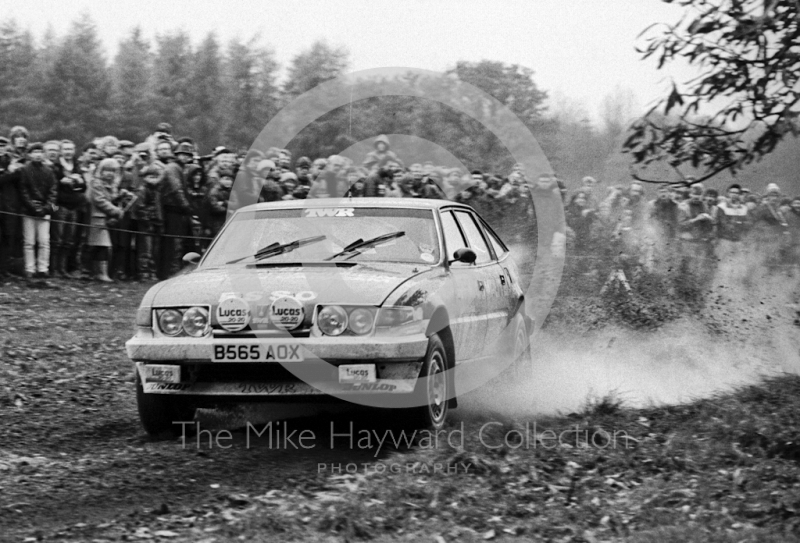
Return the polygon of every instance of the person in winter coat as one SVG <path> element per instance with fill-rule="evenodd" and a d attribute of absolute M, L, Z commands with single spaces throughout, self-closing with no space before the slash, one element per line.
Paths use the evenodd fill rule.
<path fill-rule="evenodd" d="M 163 227 L 163 215 L 161 198 L 160 185 L 164 177 L 164 170 L 152 165 L 144 167 L 140 174 L 144 181 L 136 192 L 137 198 L 132 210 L 132 216 L 137 224 L 137 235 L 136 240 L 139 278 L 146 281 L 155 279 L 156 269 L 156 263 L 154 257 L 158 252 L 160 237 Z"/>
<path fill-rule="evenodd" d="M 742 189 L 740 185 L 736 184 L 732 184 L 727 191 L 727 198 L 717 204 L 718 211 L 717 215 L 718 223 L 718 235 L 721 240 L 727 240 L 733 242 L 740 242 L 749 228 L 750 223 L 750 219 L 747 206 L 742 201 Z"/>
<path fill-rule="evenodd" d="M 204 246 L 204 240 L 201 240 L 203 229 L 208 226 L 204 223 L 204 217 L 202 212 L 204 200 L 208 190 L 206 176 L 203 168 L 197 165 L 191 164 L 185 167 L 186 177 L 186 184 L 185 191 L 192 210 L 191 232 L 192 238 L 188 240 L 185 248 L 185 252 L 193 251 L 198 253 L 202 253 Z"/>
<path fill-rule="evenodd" d="M 576 255 L 581 256 L 585 256 L 594 245 L 594 235 L 593 226 L 597 216 L 596 210 L 591 208 L 589 200 L 590 196 L 587 192 L 580 190 L 573 195 L 565 210 L 565 216 L 567 225 L 572 232 L 572 236 L 574 239 L 574 247 Z"/>
<path fill-rule="evenodd" d="M 5 213 L 0 213 L 0 282 L 9 279 L 12 259 L 17 256 L 19 244 L 20 220 L 18 216 L 11 214 L 19 214 L 21 205 L 18 188 L 18 177 L 11 168 L 12 162 L 12 155 L 10 151 L 10 140 L 4 137 L 0 137 L 0 211 Z"/>
<path fill-rule="evenodd" d="M 754 211 L 753 232 L 753 240 L 761 250 L 763 254 L 767 255 L 765 263 L 769 268 L 783 263 L 789 250 L 790 242 L 790 233 L 785 211 L 780 206 L 782 195 L 780 189 L 776 183 L 770 183 L 767 187 L 766 194 L 761 203 Z"/>
<path fill-rule="evenodd" d="M 109 253 L 112 243 L 108 228 L 114 226 L 124 216 L 124 209 L 118 205 L 119 200 L 118 184 L 122 167 L 115 159 L 107 158 L 99 162 L 91 183 L 91 222 L 87 245 L 91 253 L 94 267 L 94 279 L 98 281 L 108 283 L 113 281 L 108 274 Z"/>
<path fill-rule="evenodd" d="M 274 174 L 278 171 L 276 165 L 273 160 L 265 159 L 259 163 L 257 171 L 258 175 L 255 180 L 256 184 L 260 187 L 258 202 L 269 202 L 282 200 L 284 192 Z M 220 180 L 222 176 L 221 171 L 233 175 L 232 169 L 222 169 L 220 171 Z"/>
<path fill-rule="evenodd" d="M 380 167 L 384 165 L 389 161 L 393 161 L 402 166 L 402 162 L 393 151 L 390 150 L 390 144 L 387 135 L 379 135 L 376 139 L 374 143 L 375 150 L 369 153 L 364 161 L 363 166 L 369 170 L 375 167 Z"/>
<path fill-rule="evenodd" d="M 213 237 L 217 235 L 228 218 L 228 207 L 231 190 L 234 180 L 232 172 L 228 170 L 221 170 L 219 179 L 210 189 L 204 201 L 205 213 L 208 218 L 210 231 L 209 234 Z"/>
<path fill-rule="evenodd" d="M 703 198 L 704 190 L 701 184 L 696 184 L 690 187 L 690 198 L 678 205 L 678 227 L 679 247 L 681 254 L 681 271 L 690 273 L 703 284 L 710 280 L 713 274 L 714 254 L 713 242 L 714 220 Z"/>
<path fill-rule="evenodd" d="M 446 195 L 442 188 L 443 181 L 440 173 L 434 170 L 427 175 L 423 180 L 420 193 L 422 198 L 433 199 L 447 199 Z"/>
<path fill-rule="evenodd" d="M 25 264 L 25 274 L 27 278 L 35 277 L 43 279 L 47 276 L 49 267 L 50 239 L 50 217 L 56 212 L 57 184 L 54 173 L 44 163 L 44 151 L 41 143 L 33 143 L 29 149 L 30 162 L 20 170 L 19 185 L 23 214 L 23 244 Z M 38 252 L 33 248 L 38 246 Z"/>
<path fill-rule="evenodd" d="M 53 223 L 51 227 L 51 271 L 63 277 L 68 277 L 68 269 L 70 264 L 75 265 L 74 256 L 78 251 L 79 215 L 88 205 L 87 183 L 75 159 L 75 144 L 69 140 L 58 141 L 59 153 L 51 166 L 58 181 L 57 199 L 56 203 L 58 208 L 55 214 Z"/>
<path fill-rule="evenodd" d="M 161 243 L 158 275 L 160 279 L 166 279 L 181 269 L 184 245 L 183 238 L 190 233 L 190 220 L 193 215 L 193 211 L 186 194 L 185 185 L 185 174 L 183 164 L 174 160 L 170 151 L 166 149 L 165 142 L 160 142 L 157 147 L 158 159 L 154 164 L 164 164 L 165 174 L 160 186 L 164 217 L 164 236 Z"/>

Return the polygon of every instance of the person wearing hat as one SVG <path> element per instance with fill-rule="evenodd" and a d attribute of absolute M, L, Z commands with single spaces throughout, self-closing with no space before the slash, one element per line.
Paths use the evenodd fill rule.
<path fill-rule="evenodd" d="M 257 169 L 258 177 L 256 180 L 257 186 L 260 186 L 258 202 L 268 202 L 281 200 L 284 196 L 284 192 L 279 183 L 274 178 L 274 174 L 277 169 L 277 165 L 271 160 L 265 159 L 260 162 Z"/>
<path fill-rule="evenodd" d="M 178 144 L 174 151 L 175 156 L 185 169 L 194 159 L 194 146 L 187 142 L 183 142 Z"/>
<path fill-rule="evenodd" d="M 119 140 L 119 149 L 125 156 L 126 162 L 132 158 L 134 151 L 134 143 L 129 140 Z"/>
<path fill-rule="evenodd" d="M 311 178 L 310 171 L 312 163 L 310 159 L 304 156 L 298 159 L 295 164 L 295 173 L 297 177 L 297 181 L 298 185 L 294 195 L 295 199 L 304 199 L 306 198 L 311 187 Z"/>
<path fill-rule="evenodd" d="M 44 164 L 45 158 L 43 144 L 36 142 L 28 147 L 29 162 L 19 172 L 18 182 L 23 214 L 23 248 L 25 264 L 25 276 L 30 279 L 35 277 L 42 280 L 41 286 L 49 286 L 45 280 L 49 270 L 50 244 L 50 218 L 56 210 L 57 182 L 54 172 Z"/>
<path fill-rule="evenodd" d="M 205 210 L 205 214 L 208 218 L 208 233 L 211 237 L 215 237 L 225 223 L 229 215 L 229 205 L 231 197 L 231 191 L 234 181 L 234 174 L 232 170 L 218 170 L 219 178 L 214 175 L 211 179 L 211 185 L 203 203 Z"/>
<path fill-rule="evenodd" d="M 132 218 L 137 222 L 137 232 L 136 237 L 138 273 L 141 280 L 148 281 L 155 279 L 157 268 L 155 257 L 158 253 L 160 237 L 163 226 L 163 213 L 160 186 L 166 171 L 154 165 L 147 165 L 141 170 L 140 175 L 143 180 L 137 191 L 137 199 L 131 211 Z"/>
<path fill-rule="evenodd" d="M 283 200 L 288 200 L 295 199 L 294 194 L 298 186 L 298 180 L 296 175 L 292 171 L 284 172 L 281 168 L 282 173 L 279 182 L 280 187 L 284 193 L 282 197 Z"/>
<path fill-rule="evenodd" d="M 753 213 L 753 241 L 762 254 L 766 255 L 765 264 L 769 267 L 776 265 L 783 260 L 790 244 L 790 236 L 788 222 L 785 215 L 780 206 L 782 195 L 779 186 L 774 183 L 769 183 L 766 188 L 766 194 Z"/>
<path fill-rule="evenodd" d="M 290 171 L 292 155 L 291 151 L 282 148 L 279 152 L 277 165 L 280 169 L 282 174 Z"/>
<path fill-rule="evenodd" d="M 421 197 L 429 199 L 447 199 L 442 187 L 442 177 L 440 172 L 435 169 L 425 176 L 421 192 Z"/>
<path fill-rule="evenodd" d="M 160 185 L 164 219 L 164 232 L 165 236 L 161 244 L 159 278 L 166 279 L 181 269 L 182 265 L 183 250 L 186 243 L 183 237 L 191 236 L 191 217 L 195 215 L 186 195 L 186 175 L 185 166 L 193 157 L 193 150 L 189 144 L 183 143 L 176 148 L 176 160 L 170 161 L 164 166 L 165 174 L 164 178 Z"/>
<path fill-rule="evenodd" d="M 768 183 L 765 196 L 762 200 L 761 205 L 757 208 L 754 219 L 756 223 L 760 223 L 766 226 L 776 234 L 783 234 L 786 227 L 786 221 L 779 204 L 782 197 L 781 191 L 778 185 L 774 183 Z"/>

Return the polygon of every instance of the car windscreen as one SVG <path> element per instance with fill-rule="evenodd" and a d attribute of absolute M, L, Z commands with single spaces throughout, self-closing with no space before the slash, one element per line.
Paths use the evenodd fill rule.
<path fill-rule="evenodd" d="M 334 257 L 332 261 L 376 261 L 430 264 L 438 263 L 440 256 L 439 245 L 433 211 L 424 209 L 364 208 L 352 207 L 310 208 L 256 210 L 237 213 L 224 228 L 202 261 L 201 267 L 246 266 L 257 262 L 272 265 L 287 263 L 319 262 Z M 323 240 L 304 243 L 299 247 L 258 259 L 255 255 L 272 244 L 284 244 L 325 235 Z M 376 237 L 400 232 L 404 234 L 376 245 L 371 245 L 337 256 L 347 247 L 360 240 L 368 241 Z"/>

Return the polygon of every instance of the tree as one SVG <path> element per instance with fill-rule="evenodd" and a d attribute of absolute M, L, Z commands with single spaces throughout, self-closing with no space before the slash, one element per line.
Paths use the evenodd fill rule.
<path fill-rule="evenodd" d="M 531 69 L 514 64 L 510 65 L 495 61 L 484 60 L 479 62 L 460 61 L 448 73 L 454 74 L 462 81 L 472 84 L 490 95 L 507 107 L 531 129 L 535 128 L 542 119 L 545 108 L 544 103 L 547 97 L 546 92 L 540 90 L 533 80 L 534 73 Z"/>
<path fill-rule="evenodd" d="M 222 61 L 217 40 L 212 32 L 204 40 L 194 55 L 189 80 L 186 109 L 189 132 L 193 135 L 197 144 L 203 148 L 210 149 L 217 143 L 220 124 L 220 109 L 223 91 L 222 80 Z"/>
<path fill-rule="evenodd" d="M 701 75 L 680 85 L 673 81 L 672 88 L 644 117 L 633 124 L 624 146 L 641 168 L 664 160 L 684 177 L 686 167 L 699 169 L 698 183 L 728 169 L 732 173 L 772 152 L 785 135 L 800 133 L 797 122 L 800 99 L 800 52 L 796 50 L 800 35 L 800 8 L 796 0 L 676 0 L 687 11 L 675 25 L 649 27 L 643 34 L 650 34 L 640 52 L 644 58 L 657 58 L 659 70 L 670 62 L 682 61 L 698 68 Z"/>
<path fill-rule="evenodd" d="M 23 31 L 15 20 L 11 19 L 0 24 L 0 127 L 4 136 L 12 125 L 21 124 L 31 129 L 35 128 L 40 115 L 38 97 L 35 91 L 38 87 L 35 70 L 30 69 L 37 63 L 37 53 L 32 34 L 28 31 Z"/>
<path fill-rule="evenodd" d="M 192 52 L 190 40 L 188 34 L 182 31 L 156 36 L 157 51 L 154 63 L 154 79 L 155 109 L 159 117 L 159 121 L 170 122 L 177 129 L 185 130 L 186 114 L 186 107 L 190 90 L 190 80 L 192 64 Z"/>
<path fill-rule="evenodd" d="M 342 74 L 349 65 L 348 52 L 344 47 L 333 47 L 322 41 L 315 41 L 309 50 L 303 52 L 294 57 L 288 71 L 288 78 L 284 85 L 284 93 L 290 98 L 298 96 L 324 82 L 332 79 Z"/>
<path fill-rule="evenodd" d="M 158 120 L 154 114 L 153 78 L 152 69 L 153 58 L 149 44 L 144 38 L 140 27 L 135 27 L 127 39 L 120 42 L 118 53 L 115 58 L 112 72 L 113 86 L 113 116 L 116 135 L 135 141 L 143 141 L 153 129 Z"/>
<path fill-rule="evenodd" d="M 224 134 L 228 145 L 239 147 L 249 147 L 254 140 L 277 110 L 278 106 L 276 79 L 277 64 L 272 51 L 258 46 L 256 36 L 247 43 L 243 43 L 237 39 L 232 40 L 228 47 L 225 72 L 225 103 L 224 107 L 225 123 Z"/>
<path fill-rule="evenodd" d="M 58 48 L 54 61 L 45 75 L 41 94 L 42 106 L 48 125 L 43 137 L 68 137 L 77 141 L 85 141 L 93 137 L 103 135 L 109 131 L 108 120 L 110 110 L 111 84 L 105 60 L 95 26 L 88 14 L 84 14 L 73 23 L 69 32 Z"/>

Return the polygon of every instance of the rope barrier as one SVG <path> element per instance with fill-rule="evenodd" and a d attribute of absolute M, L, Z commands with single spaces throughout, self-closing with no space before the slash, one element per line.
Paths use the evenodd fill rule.
<path fill-rule="evenodd" d="M 31 218 L 47 220 L 51 223 L 68 224 L 78 227 L 101 229 L 116 232 L 150 236 L 162 238 L 171 238 L 187 240 L 206 240 L 210 241 L 215 238 L 207 236 L 181 235 L 150 233 L 134 230 L 66 221 L 51 218 L 49 219 L 44 219 L 40 217 L 32 217 L 24 214 L 0 210 L 0 214 L 24 218 Z M 566 254 L 564 258 L 570 260 L 585 260 L 612 263 L 615 259 L 619 258 L 619 252 L 617 255 L 605 257 L 586 255 Z M 657 259 L 681 257 L 679 246 L 682 240 L 678 239 L 670 240 L 675 248 L 674 252 L 679 253 L 672 255 L 662 255 L 655 257 Z M 715 263 L 722 261 L 719 257 L 695 256 L 687 256 L 687 258 L 707 261 Z M 758 251 L 757 246 L 752 245 L 748 246 L 742 245 L 741 249 L 751 251 Z M 779 267 L 792 267 L 798 264 L 776 264 L 772 266 Z M 751 241 L 745 239 L 734 243 L 751 244 Z M 630 257 L 636 259 L 643 257 L 635 256 Z"/>
<path fill-rule="evenodd" d="M 135 230 L 123 229 L 114 227 L 88 224 L 68 221 L 64 221 L 51 218 L 47 219 L 40 217 L 32 217 L 28 215 L 6 211 L 0 211 L 0 214 L 26 218 L 24 217 L 42 220 L 46 220 L 52 223 L 69 224 L 78 227 L 82 227 L 99 229 L 103 229 L 116 232 L 122 232 L 142 235 L 155 236 L 163 238 L 191 239 L 206 240 L 212 240 L 215 238 L 206 236 L 182 235 L 149 233 Z"/>

